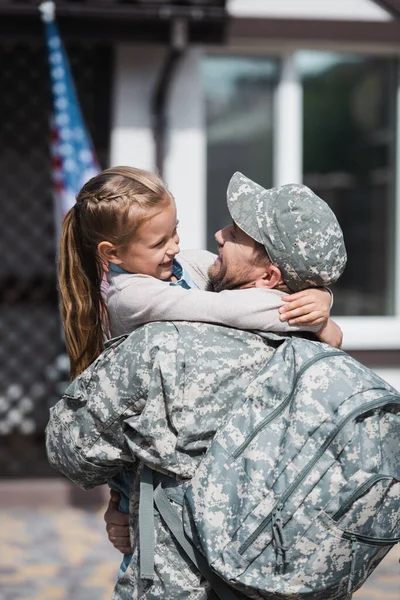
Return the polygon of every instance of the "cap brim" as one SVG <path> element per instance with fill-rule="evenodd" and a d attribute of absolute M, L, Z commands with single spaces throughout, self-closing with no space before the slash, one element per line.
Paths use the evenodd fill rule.
<path fill-rule="evenodd" d="M 227 204 L 229 212 L 234 222 L 248 235 L 253 239 L 263 245 L 263 242 L 257 222 L 257 201 L 267 192 L 263 187 L 257 184 L 239 172 L 235 172 L 231 178 L 227 190 Z"/>

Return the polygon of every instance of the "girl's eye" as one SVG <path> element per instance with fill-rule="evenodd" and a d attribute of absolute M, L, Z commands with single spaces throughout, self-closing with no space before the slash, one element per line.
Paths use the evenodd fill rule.
<path fill-rule="evenodd" d="M 153 249 L 161 247 L 165 244 L 165 239 L 162 239 L 161 241 L 151 247 Z"/>

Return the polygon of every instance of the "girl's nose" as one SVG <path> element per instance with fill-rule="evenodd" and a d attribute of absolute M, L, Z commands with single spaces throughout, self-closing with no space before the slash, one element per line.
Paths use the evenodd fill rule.
<path fill-rule="evenodd" d="M 179 238 L 177 235 L 177 239 L 176 239 L 171 240 L 171 242 L 168 248 L 167 253 L 170 256 L 174 256 L 180 252 L 179 242 Z"/>

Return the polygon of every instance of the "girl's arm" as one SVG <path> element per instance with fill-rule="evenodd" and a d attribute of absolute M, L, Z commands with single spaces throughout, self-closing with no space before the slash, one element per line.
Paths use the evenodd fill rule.
<path fill-rule="evenodd" d="M 280 321 L 288 321 L 290 325 L 300 325 L 311 326 L 320 324 L 322 329 L 314 331 L 319 340 L 338 348 L 341 347 L 343 335 L 339 326 L 332 321 L 327 328 L 326 326 L 330 317 L 330 312 L 333 302 L 333 296 L 329 288 L 310 288 L 298 293 L 283 297 L 284 304 L 279 309 Z M 189 250 L 181 252 L 179 259 L 190 273 L 194 281 L 201 289 L 205 289 L 208 279 L 208 269 L 215 262 L 217 255 L 204 250 Z"/>
<path fill-rule="evenodd" d="M 330 312 L 333 302 L 333 296 L 331 292 L 328 288 L 310 288 L 288 295 L 284 295 L 282 299 L 284 303 L 279 309 L 280 316 L 281 320 L 286 321 L 291 325 L 298 325 L 305 323 L 309 325 L 313 325 L 326 323 L 330 316 Z"/>
<path fill-rule="evenodd" d="M 284 304 L 279 308 L 280 318 L 292 325 L 300 325 L 305 323 L 311 325 L 322 323 L 322 327 L 316 333 L 319 340 L 338 348 L 342 348 L 343 333 L 339 326 L 330 318 L 330 309 L 333 302 L 333 298 L 329 289 L 325 288 L 310 288 L 294 294 L 282 297 Z"/>
<path fill-rule="evenodd" d="M 334 347 L 341 349 L 343 340 L 343 333 L 340 327 L 333 320 L 329 318 L 327 322 L 323 324 L 321 328 L 316 334 L 319 340 L 328 344 Z"/>
<path fill-rule="evenodd" d="M 145 275 L 117 274 L 111 276 L 111 283 L 108 295 L 108 307 L 112 336 L 128 333 L 138 326 L 148 322 L 178 320 L 206 322 L 220 324 L 241 329 L 269 331 L 275 332 L 316 331 L 320 330 L 320 324 L 294 326 L 280 320 L 278 309 L 281 304 L 282 293 L 276 290 L 252 289 L 225 291 L 218 293 L 195 290 L 185 290 L 178 286 L 171 286 L 157 279 Z"/>

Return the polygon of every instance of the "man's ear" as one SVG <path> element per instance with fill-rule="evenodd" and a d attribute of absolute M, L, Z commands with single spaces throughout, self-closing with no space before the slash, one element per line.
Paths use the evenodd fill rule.
<path fill-rule="evenodd" d="M 105 263 L 111 262 L 115 264 L 119 264 L 123 261 L 119 258 L 118 248 L 111 243 L 107 241 L 103 241 L 98 244 L 97 250 L 100 257 Z"/>
<path fill-rule="evenodd" d="M 271 263 L 266 269 L 263 276 L 255 281 L 254 287 L 258 288 L 262 288 L 273 289 L 284 284 L 281 273 L 280 269 L 276 266 Z"/>

